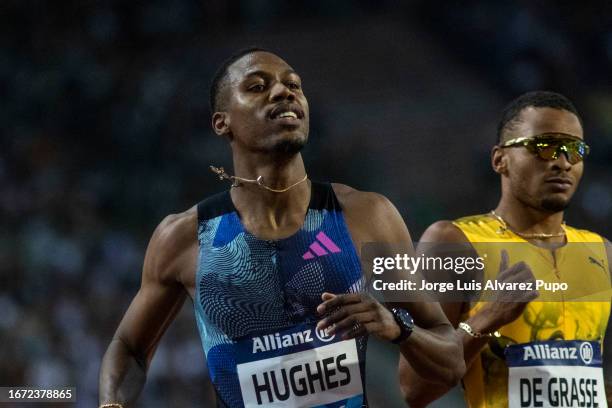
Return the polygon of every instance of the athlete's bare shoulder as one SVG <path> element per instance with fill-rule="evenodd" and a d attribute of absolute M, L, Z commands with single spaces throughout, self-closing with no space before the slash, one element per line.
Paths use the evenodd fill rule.
<path fill-rule="evenodd" d="M 464 242 L 468 242 L 467 238 L 463 232 L 451 221 L 447 220 L 440 220 L 432 224 L 426 229 L 419 242 L 446 242 L 450 243 L 457 242 L 463 243 Z"/>
<path fill-rule="evenodd" d="M 332 185 L 352 233 L 354 231 L 367 242 L 390 242 L 397 243 L 410 241 L 410 236 L 405 224 L 399 212 L 389 199 L 379 193 L 360 191 L 343 184 L 333 183 Z"/>
<path fill-rule="evenodd" d="M 151 238 L 145 259 L 143 278 L 151 279 L 162 282 L 175 281 L 186 283 L 183 278 L 189 275 L 185 269 L 195 266 L 193 258 L 193 250 L 197 245 L 197 207 L 195 206 L 184 212 L 166 216 L 156 228 Z"/>
<path fill-rule="evenodd" d="M 344 184 L 336 183 L 332 183 L 332 186 L 336 195 L 342 206 L 344 211 L 349 210 L 359 210 L 370 209 L 370 211 L 383 210 L 387 207 L 392 206 L 391 202 L 386 197 L 381 194 L 373 192 L 361 191 Z"/>

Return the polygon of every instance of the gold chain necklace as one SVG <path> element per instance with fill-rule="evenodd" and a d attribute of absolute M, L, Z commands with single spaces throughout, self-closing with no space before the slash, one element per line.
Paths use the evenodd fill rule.
<path fill-rule="evenodd" d="M 489 214 L 500 222 L 501 226 L 497 233 L 500 234 L 504 233 L 506 231 L 510 231 L 519 236 L 525 239 L 546 239 L 564 236 L 566 235 L 566 231 L 564 227 L 565 223 L 564 220 L 561 226 L 562 231 L 560 232 L 551 234 L 547 233 L 530 233 L 532 234 L 518 232 L 511 229 L 503 218 L 492 210 Z"/>
<path fill-rule="evenodd" d="M 225 172 L 224 168 L 222 167 L 217 168 L 217 167 L 211 165 L 210 170 L 219 176 L 219 180 L 223 180 L 226 179 L 232 182 L 232 187 L 239 187 L 243 183 L 249 183 L 256 184 L 261 187 L 269 191 L 276 193 L 282 193 L 287 191 L 307 180 L 307 174 L 300 180 L 293 184 L 285 188 L 281 189 L 275 189 L 265 185 L 263 182 L 263 176 L 258 176 L 257 179 L 247 179 L 236 176 L 231 176 Z"/>

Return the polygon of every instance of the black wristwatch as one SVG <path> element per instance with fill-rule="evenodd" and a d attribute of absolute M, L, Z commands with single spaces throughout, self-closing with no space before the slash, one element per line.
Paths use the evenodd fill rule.
<path fill-rule="evenodd" d="M 390 309 L 391 313 L 393 314 L 394 318 L 400 329 L 400 335 L 396 339 L 392 340 L 392 343 L 399 344 L 406 340 L 411 335 L 414 328 L 414 321 L 410 314 L 404 309 L 395 307 Z"/>

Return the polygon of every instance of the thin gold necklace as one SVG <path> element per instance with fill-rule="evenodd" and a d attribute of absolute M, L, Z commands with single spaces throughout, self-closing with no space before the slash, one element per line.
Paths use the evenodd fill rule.
<path fill-rule="evenodd" d="M 275 189 L 265 185 L 263 181 L 263 176 L 258 176 L 257 179 L 249 179 L 243 178 L 236 176 L 231 176 L 225 172 L 224 167 L 216 167 L 211 165 L 210 167 L 211 171 L 218 175 L 219 180 L 228 180 L 232 182 L 232 187 L 239 187 L 243 183 L 247 183 L 256 184 L 261 187 L 269 191 L 276 193 L 282 193 L 287 191 L 307 180 L 308 176 L 307 177 L 307 173 L 302 179 L 287 187 L 282 189 Z"/>
<path fill-rule="evenodd" d="M 565 224 L 564 220 L 561 226 L 562 231 L 560 232 L 551 234 L 547 233 L 522 233 L 515 231 L 509 227 L 505 220 L 493 210 L 489 214 L 500 222 L 501 226 L 497 233 L 500 234 L 504 233 L 506 231 L 510 231 L 519 236 L 525 239 L 546 239 L 564 236 L 566 235 Z"/>

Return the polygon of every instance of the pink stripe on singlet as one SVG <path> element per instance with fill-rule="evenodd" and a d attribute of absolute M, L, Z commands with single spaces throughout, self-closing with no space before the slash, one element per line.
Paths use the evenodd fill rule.
<path fill-rule="evenodd" d="M 314 255 L 309 251 L 308 251 L 301 257 L 305 260 L 313 259 L 314 257 Z"/>
<path fill-rule="evenodd" d="M 341 250 L 324 232 L 320 232 L 316 237 L 330 252 L 335 253 L 341 252 Z"/>
<path fill-rule="evenodd" d="M 322 256 L 328 254 L 328 253 L 324 248 L 320 246 L 318 242 L 315 242 L 310 245 L 310 249 L 318 256 Z"/>

